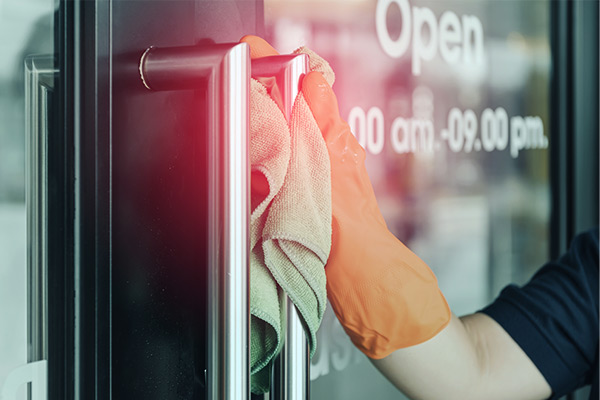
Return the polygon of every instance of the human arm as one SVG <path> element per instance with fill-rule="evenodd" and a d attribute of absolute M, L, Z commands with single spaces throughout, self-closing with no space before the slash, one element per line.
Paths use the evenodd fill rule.
<path fill-rule="evenodd" d="M 521 347 L 536 325 L 526 323 L 532 319 L 525 311 L 518 323 L 525 327 L 518 336 L 507 333 L 505 321 L 501 325 L 482 312 L 459 319 L 451 314 L 434 276 L 426 264 L 390 233 L 380 212 L 364 164 L 364 152 L 352 135 L 348 126 L 339 115 L 336 99 L 331 88 L 315 71 L 303 79 L 302 90 L 327 144 L 332 169 L 333 237 L 332 251 L 326 268 L 328 295 L 337 317 L 355 345 L 366 354 L 390 381 L 413 398 L 452 399 L 509 399 L 546 398 L 552 394 L 549 383 L 561 389 L 553 394 L 567 393 L 580 383 L 569 370 L 570 364 L 557 368 L 558 374 L 545 368 L 537 355 L 535 365 Z M 550 338 L 540 347 L 550 354 L 554 344 Z M 547 357 L 558 363 L 564 352 Z M 517 304 L 515 308 L 508 310 L 509 318 L 521 306 Z M 578 364 L 586 371 L 588 359 Z M 572 380 L 572 384 L 556 384 L 561 381 Z M 554 323 L 554 313 L 545 316 Z M 597 262 L 597 232 L 595 257 Z M 562 331 L 569 327 L 558 325 Z M 530 338 L 541 337 L 539 332 Z"/>
<path fill-rule="evenodd" d="M 476 314 L 460 319 L 451 315 L 433 274 L 426 264 L 390 233 L 380 212 L 364 164 L 364 152 L 356 142 L 347 125 L 339 116 L 336 99 L 331 88 L 314 72 L 304 79 L 303 92 L 324 135 L 329 150 L 332 169 L 332 182 L 334 223 L 332 252 L 326 269 L 328 281 L 328 295 L 336 314 L 355 345 L 364 352 L 389 380 L 412 398 L 429 399 L 532 399 L 548 397 L 552 390 L 531 361 L 499 324 L 485 314 Z"/>
<path fill-rule="evenodd" d="M 454 317 L 447 321 L 444 309 L 445 301 L 428 266 L 389 232 L 379 211 L 364 165 L 364 153 L 359 149 L 347 125 L 339 116 L 336 99 L 331 88 L 314 73 L 305 77 L 303 91 L 327 143 L 332 167 L 332 184 L 334 221 L 332 253 L 326 268 L 328 283 L 328 295 L 335 313 L 354 344 L 370 358 L 385 360 L 373 362 L 400 388 L 418 398 L 546 398 L 552 394 L 549 382 L 564 390 L 569 388 L 555 380 L 546 381 L 547 371 L 540 372 L 540 360 L 536 358 L 536 365 L 522 349 L 525 340 L 515 341 L 500 324 L 484 314 L 478 314 L 460 319 Z M 545 363 L 555 364 L 562 354 L 552 354 Z M 549 338 L 542 349 L 550 355 L 553 344 Z M 527 326 L 524 331 L 533 333 L 534 326 Z M 538 301 L 541 305 L 548 298 L 541 296 Z M 562 368 L 561 375 L 568 375 L 568 369 Z M 555 316 L 550 312 L 550 321 Z"/>
<path fill-rule="evenodd" d="M 545 263 L 525 286 L 508 285 L 492 303 L 477 313 L 459 319 L 454 316 L 446 329 L 429 341 L 412 347 L 397 350 L 381 360 L 372 360 L 385 376 L 399 388 L 415 398 L 501 399 L 546 398 L 551 395 L 553 400 L 587 384 L 592 384 L 591 398 L 598 398 L 598 259 L 598 227 L 577 236 L 566 253 L 558 259 Z M 431 366 L 427 361 L 435 358 L 435 363 Z"/>
<path fill-rule="evenodd" d="M 381 359 L 370 360 L 390 382 L 412 399 L 458 399 L 462 400 L 497 399 L 545 399 L 551 395 L 551 388 L 537 368 L 521 348 L 497 322 L 483 313 L 477 313 L 459 318 L 453 315 L 448 326 L 432 339 L 414 346 L 399 349 Z"/>

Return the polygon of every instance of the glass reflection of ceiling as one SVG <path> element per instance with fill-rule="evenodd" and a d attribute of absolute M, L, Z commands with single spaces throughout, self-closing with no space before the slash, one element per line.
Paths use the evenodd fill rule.
<path fill-rule="evenodd" d="M 51 26 L 51 18 L 48 16 L 52 11 L 54 7 L 52 0 L 0 0 L 0 55 L 0 82 L 5 82 L 14 78 L 15 70 L 22 67 L 22 62 L 23 50 L 28 43 L 30 37 L 38 25 L 42 23 Z M 52 37 L 52 32 L 50 31 L 46 34 Z"/>

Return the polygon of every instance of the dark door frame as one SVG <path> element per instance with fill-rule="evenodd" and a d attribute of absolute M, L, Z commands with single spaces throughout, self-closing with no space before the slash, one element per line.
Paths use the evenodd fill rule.
<path fill-rule="evenodd" d="M 550 257 L 556 258 L 566 251 L 570 242 L 577 233 L 598 225 L 598 137 L 599 133 L 598 118 L 599 103 L 598 96 L 598 48 L 598 1 L 575 1 L 559 0 L 550 2 L 551 14 L 550 32 L 552 56 L 551 105 L 550 175 L 552 196 Z"/>
<path fill-rule="evenodd" d="M 47 233 L 53 241 L 49 248 L 58 254 L 49 265 L 49 320 L 48 389 L 49 399 L 111 399 L 111 331 L 110 327 L 111 291 L 110 223 L 111 219 L 110 98 L 111 62 L 110 1 L 82 1 L 62 0 L 55 14 L 55 39 L 59 77 L 57 89 L 57 116 L 54 128 L 57 133 L 56 156 L 53 161 L 59 189 L 53 198 L 60 207 L 56 207 L 55 221 L 61 221 Z"/>
<path fill-rule="evenodd" d="M 576 234 L 598 225 L 599 200 L 598 150 L 599 122 L 598 118 L 599 102 L 599 33 L 598 29 L 599 17 L 598 1 L 578 1 L 558 0 L 550 2 L 551 10 L 550 34 L 552 55 L 551 102 L 551 132 L 549 165 L 552 203 L 550 226 L 550 258 L 556 259 L 567 250 L 571 241 Z M 570 400 L 588 399 L 587 389 L 583 389 L 566 396 Z"/>

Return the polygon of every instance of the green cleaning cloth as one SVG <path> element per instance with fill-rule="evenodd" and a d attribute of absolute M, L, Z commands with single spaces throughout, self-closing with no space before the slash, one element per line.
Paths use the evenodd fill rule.
<path fill-rule="evenodd" d="M 258 394 L 269 391 L 272 362 L 283 345 L 285 326 L 282 311 L 286 294 L 296 306 L 307 328 L 311 358 L 316 349 L 316 333 L 320 325 L 326 305 L 326 281 L 324 269 L 331 247 L 331 199 L 330 166 L 326 145 L 302 93 L 297 96 L 289 123 L 259 81 L 251 80 L 250 113 L 251 205 L 250 307 L 251 315 L 251 391 Z M 296 52 L 309 53 L 311 70 L 320 70 L 333 84 L 333 73 L 327 63 L 314 53 L 302 48 Z"/>

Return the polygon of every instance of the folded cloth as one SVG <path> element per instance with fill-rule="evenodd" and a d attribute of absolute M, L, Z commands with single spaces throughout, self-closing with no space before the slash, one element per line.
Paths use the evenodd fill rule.
<path fill-rule="evenodd" d="M 325 141 L 301 92 L 295 100 L 289 124 L 276 104 L 259 82 L 251 80 L 250 113 L 251 205 L 251 254 L 250 279 L 251 341 L 251 390 L 255 393 L 263 393 L 269 390 L 272 361 L 283 345 L 285 325 L 282 310 L 286 294 L 295 305 L 304 321 L 309 341 L 311 358 L 316 349 L 316 332 L 321 323 L 326 303 L 326 284 L 324 268 L 331 248 L 331 197 L 330 164 Z M 312 67 L 322 69 L 333 82 L 333 73 L 326 62 L 315 54 L 302 48 L 296 52 L 310 53 Z"/>

